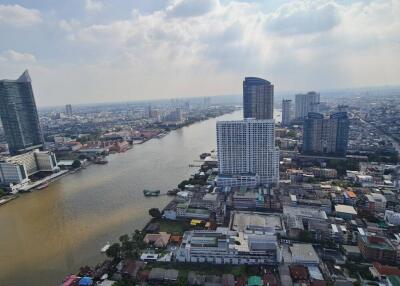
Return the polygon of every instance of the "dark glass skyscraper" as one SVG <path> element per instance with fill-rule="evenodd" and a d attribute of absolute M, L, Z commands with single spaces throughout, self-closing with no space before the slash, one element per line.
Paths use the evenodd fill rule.
<path fill-rule="evenodd" d="M 43 137 L 41 132 L 37 110 L 31 83 L 31 80 L 28 71 L 26 71 L 16 80 L 0 80 L 0 117 L 2 122 L 10 152 L 12 154 L 18 154 L 26 152 L 35 148 L 39 148 L 43 146 Z"/>
<path fill-rule="evenodd" d="M 267 80 L 255 77 L 246 77 L 243 83 L 243 106 L 244 118 L 267 119 L 273 119 L 274 90 L 274 86 Z"/>

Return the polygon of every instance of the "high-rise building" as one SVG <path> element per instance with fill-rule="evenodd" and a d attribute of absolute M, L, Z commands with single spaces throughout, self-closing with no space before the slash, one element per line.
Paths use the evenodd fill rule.
<path fill-rule="evenodd" d="M 267 80 L 255 77 L 246 77 L 243 83 L 243 106 L 244 118 L 252 118 L 264 120 L 265 119 L 273 119 L 274 90 L 274 86 Z"/>
<path fill-rule="evenodd" d="M 287 126 L 290 124 L 291 120 L 291 106 L 292 100 L 288 100 L 284 99 L 282 101 L 282 124 L 283 126 Z"/>
<path fill-rule="evenodd" d="M 320 94 L 313 91 L 312 91 L 305 94 L 296 94 L 295 97 L 295 119 L 305 119 L 308 115 L 309 112 L 313 112 L 318 113 L 319 111 L 320 98 Z"/>
<path fill-rule="evenodd" d="M 275 144 L 275 122 L 273 119 L 265 120 L 246 119 L 241 121 L 223 121 L 217 122 L 217 144 L 218 152 L 219 174 L 223 176 L 254 175 L 258 177 L 261 184 L 269 185 L 278 184 L 279 178 L 279 151 Z"/>
<path fill-rule="evenodd" d="M 72 116 L 73 115 L 72 106 L 69 104 L 67 104 L 65 108 L 66 108 L 66 115 L 68 116 Z"/>
<path fill-rule="evenodd" d="M 309 113 L 307 118 L 304 120 L 303 129 L 303 153 L 308 154 L 328 154 L 344 156 L 347 151 L 349 126 L 349 122 L 346 111 L 332 114 L 329 118 L 325 118 L 321 113 Z"/>
<path fill-rule="evenodd" d="M 0 80 L 0 115 L 9 149 L 10 153 L 13 154 L 23 153 L 33 149 L 43 147 L 43 138 L 40 127 L 38 115 L 30 78 L 27 70 L 16 80 Z"/>

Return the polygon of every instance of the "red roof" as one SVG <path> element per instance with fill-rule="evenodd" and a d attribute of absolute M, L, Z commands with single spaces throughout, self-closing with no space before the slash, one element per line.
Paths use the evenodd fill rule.
<path fill-rule="evenodd" d="M 386 275 L 384 276 L 393 275 L 400 276 L 400 270 L 398 267 L 392 266 L 383 265 L 378 262 L 374 262 L 373 265 L 376 270 L 377 270 L 380 275 Z"/>
<path fill-rule="evenodd" d="M 369 243 L 378 244 L 385 242 L 385 239 L 381 237 L 373 236 L 368 236 L 368 239 Z"/>
<path fill-rule="evenodd" d="M 279 285 L 277 279 L 275 275 L 271 274 L 267 274 L 263 276 L 263 279 L 264 285 L 274 286 L 278 286 Z"/>
<path fill-rule="evenodd" d="M 300 280 L 308 280 L 308 269 L 305 267 L 301 265 L 294 265 L 289 267 L 290 271 L 290 274 L 293 279 L 297 281 Z"/>

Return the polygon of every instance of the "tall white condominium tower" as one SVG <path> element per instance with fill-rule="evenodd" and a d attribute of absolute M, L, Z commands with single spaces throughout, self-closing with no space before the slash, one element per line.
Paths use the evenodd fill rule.
<path fill-rule="evenodd" d="M 264 120 L 246 119 L 241 121 L 221 121 L 217 122 L 217 144 L 218 152 L 219 172 L 221 176 L 255 175 L 259 177 L 259 183 L 267 185 L 274 185 L 278 184 L 279 178 L 279 150 L 275 145 L 275 121 L 271 119 Z"/>
<path fill-rule="evenodd" d="M 292 100 L 288 100 L 284 99 L 282 101 L 282 126 L 288 126 L 290 123 L 292 118 L 291 117 L 291 106 Z"/>
<path fill-rule="evenodd" d="M 307 117 L 309 112 L 314 112 L 318 113 L 319 111 L 320 98 L 320 94 L 313 91 L 312 91 L 305 94 L 296 94 L 295 97 L 295 119 L 303 119 Z"/>

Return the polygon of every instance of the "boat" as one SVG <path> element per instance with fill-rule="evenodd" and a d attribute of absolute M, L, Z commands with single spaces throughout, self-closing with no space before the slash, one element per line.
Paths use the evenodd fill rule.
<path fill-rule="evenodd" d="M 43 183 L 45 184 L 42 184 L 35 188 L 38 190 L 41 190 L 46 188 L 50 185 L 47 183 Z"/>
<path fill-rule="evenodd" d="M 181 189 L 172 189 L 174 190 L 169 190 L 167 191 L 167 195 L 173 196 L 177 194 L 180 190 Z"/>
<path fill-rule="evenodd" d="M 203 153 L 200 155 L 200 159 L 204 160 L 206 157 L 211 156 L 211 154 L 209 153 Z"/>
<path fill-rule="evenodd" d="M 148 197 L 153 196 L 159 196 L 160 194 L 160 190 L 145 190 L 147 189 L 143 190 L 143 192 L 144 196 Z"/>
<path fill-rule="evenodd" d="M 101 250 L 101 253 L 105 253 L 110 247 L 111 246 L 110 242 L 108 242 L 101 248 L 100 252 Z"/>

